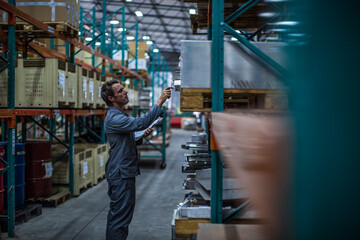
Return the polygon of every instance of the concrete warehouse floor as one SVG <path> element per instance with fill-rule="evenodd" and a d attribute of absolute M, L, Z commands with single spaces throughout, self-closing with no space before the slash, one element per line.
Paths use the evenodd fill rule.
<path fill-rule="evenodd" d="M 167 149 L 167 167 L 163 170 L 159 169 L 160 160 L 142 160 L 141 165 L 141 175 L 137 177 L 137 200 L 133 220 L 130 226 L 128 240 L 171 239 L 171 223 L 173 212 L 179 202 L 183 202 L 185 191 L 181 188 L 186 175 L 181 172 L 181 167 L 184 162 L 184 153 L 189 152 L 180 148 L 182 144 L 190 140 L 192 131 L 186 131 L 173 128 L 170 145 Z M 15 231 L 16 235 L 16 239 L 27 240 L 92 240 L 90 239 L 98 240 L 105 239 L 106 224 L 107 214 L 109 206 L 109 199 L 107 195 L 107 181 L 105 179 L 97 185 L 87 190 L 79 196 L 69 200 L 55 208 L 43 208 L 43 214 L 34 218 L 27 222 L 16 226 Z M 2 233 L 2 239 L 6 238 L 7 234 Z"/>

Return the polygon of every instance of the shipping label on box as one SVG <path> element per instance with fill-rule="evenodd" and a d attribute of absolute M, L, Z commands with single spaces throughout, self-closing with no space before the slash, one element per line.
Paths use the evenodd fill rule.
<path fill-rule="evenodd" d="M 94 99 L 94 82 L 92 81 L 89 82 L 89 87 L 90 97 L 93 102 Z"/>
<path fill-rule="evenodd" d="M 86 175 L 88 172 L 88 163 L 85 161 L 83 164 L 83 175 Z"/>
<path fill-rule="evenodd" d="M 100 156 L 100 167 L 103 167 L 104 165 L 104 157 L 102 156 Z"/>
<path fill-rule="evenodd" d="M 65 96 L 65 73 L 59 72 L 58 76 L 59 78 L 59 80 L 58 84 L 60 88 L 61 90 L 62 88 L 62 94 L 64 98 Z"/>

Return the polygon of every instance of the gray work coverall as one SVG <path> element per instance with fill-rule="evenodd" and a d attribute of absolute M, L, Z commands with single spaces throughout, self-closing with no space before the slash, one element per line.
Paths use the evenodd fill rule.
<path fill-rule="evenodd" d="M 107 240 L 126 240 L 128 233 L 128 227 L 132 219 L 135 203 L 135 176 L 139 175 L 140 171 L 138 165 L 138 158 L 136 145 L 142 144 L 142 139 L 136 142 L 134 138 L 134 132 L 146 129 L 152 122 L 162 114 L 162 110 L 159 106 L 155 105 L 144 115 L 137 118 L 130 117 L 125 113 L 112 106 L 109 107 L 105 121 L 105 132 L 107 136 L 108 143 L 110 144 L 109 157 L 105 170 L 108 183 L 108 194 L 110 198 L 110 208 L 108 213 L 106 237 Z"/>

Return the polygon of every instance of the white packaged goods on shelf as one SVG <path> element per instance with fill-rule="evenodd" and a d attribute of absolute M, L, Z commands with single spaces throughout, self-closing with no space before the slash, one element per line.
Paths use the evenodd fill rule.
<path fill-rule="evenodd" d="M 88 73 L 89 71 L 80 67 L 79 66 L 78 77 L 78 91 L 77 95 L 78 101 L 78 108 L 86 108 L 89 106 L 88 87 Z"/>
<path fill-rule="evenodd" d="M 117 50 L 113 50 L 113 60 L 120 61 L 122 60 L 122 51 L 120 50 L 121 51 Z M 124 53 L 124 60 L 127 60 L 128 58 L 128 51 L 125 50 Z"/>
<path fill-rule="evenodd" d="M 53 108 L 64 107 L 69 108 L 76 107 L 77 104 L 76 91 L 77 93 L 76 78 L 77 67 L 57 59 L 18 59 L 16 62 L 15 77 L 15 107 L 36 108 Z M 0 102 L 0 107 L 7 107 L 7 89 L 1 87 Z M 6 73 L 1 75 L 0 81 L 0 85 L 7 86 L 7 77 Z"/>
<path fill-rule="evenodd" d="M 73 102 L 77 102 L 77 98 L 78 77 L 79 67 L 70 63 L 67 63 L 66 73 L 66 77 L 67 87 L 66 85 L 67 96 L 68 100 Z"/>
<path fill-rule="evenodd" d="M 93 172 L 92 176 L 93 180 L 92 179 L 93 184 L 97 184 L 100 178 L 101 180 L 105 175 L 105 165 L 107 161 L 108 157 L 107 148 L 106 144 L 93 144 L 85 143 L 83 144 L 76 144 L 76 147 L 80 149 L 84 149 L 91 150 L 92 152 L 93 159 L 92 166 Z"/>
<path fill-rule="evenodd" d="M 147 63 L 146 59 L 138 59 L 138 70 L 147 70 Z M 135 63 L 135 59 L 129 59 L 129 63 L 128 68 L 131 69 L 135 69 L 136 64 Z"/>
<path fill-rule="evenodd" d="M 246 49 L 241 48 L 233 42 L 225 42 L 224 47 L 224 89 L 284 89 L 284 87 L 273 72 L 260 63 L 257 57 Z M 181 42 L 181 88 L 211 88 L 211 41 L 194 41 L 186 40 Z M 254 45 L 281 65 L 285 66 L 286 61 L 285 56 L 285 50 L 286 44 L 281 43 L 255 42 Z"/>
<path fill-rule="evenodd" d="M 85 149 L 75 144 L 74 149 L 73 169 L 74 189 L 74 195 L 77 196 L 80 194 L 80 190 L 88 187 L 93 185 L 93 180 L 93 153 L 92 149 Z M 67 154 L 53 164 L 53 183 L 58 184 L 69 184 L 69 167 L 68 154 Z M 67 150 L 62 144 L 57 144 L 52 146 L 52 158 L 55 159 Z"/>

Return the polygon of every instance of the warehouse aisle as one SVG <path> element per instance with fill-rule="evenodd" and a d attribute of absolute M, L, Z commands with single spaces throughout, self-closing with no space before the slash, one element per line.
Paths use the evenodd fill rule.
<path fill-rule="evenodd" d="M 141 176 L 137 177 L 137 202 L 133 220 L 130 226 L 130 230 L 128 240 L 147 240 L 154 239 L 161 240 L 171 239 L 171 222 L 173 211 L 179 202 L 183 201 L 184 195 L 181 185 L 186 176 L 181 173 L 181 167 L 184 161 L 184 154 L 187 151 L 181 149 L 181 145 L 190 139 L 192 132 L 177 129 L 173 129 L 170 145 L 167 149 L 167 166 L 165 170 L 159 170 L 159 161 L 145 160 L 141 162 Z M 78 197 L 68 201 L 56 208 L 43 208 L 43 214 L 23 224 L 16 226 L 15 231 L 18 239 L 25 240 L 67 240 L 71 239 L 82 240 L 87 240 L 94 239 L 98 240 L 105 239 L 106 220 L 109 203 L 107 195 L 107 182 L 103 181 L 96 186 L 89 189 Z"/>

